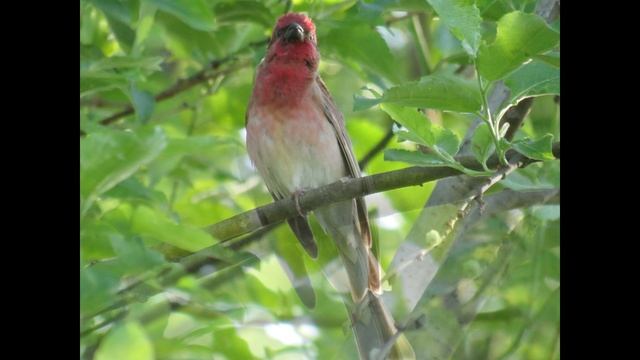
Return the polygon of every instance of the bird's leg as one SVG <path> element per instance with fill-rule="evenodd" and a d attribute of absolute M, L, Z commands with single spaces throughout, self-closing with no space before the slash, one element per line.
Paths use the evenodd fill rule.
<path fill-rule="evenodd" d="M 297 211 L 300 216 L 305 217 L 306 215 L 302 210 L 302 209 L 299 202 L 299 197 L 303 195 L 305 192 L 306 191 L 302 189 L 298 189 L 292 193 L 292 197 Z"/>

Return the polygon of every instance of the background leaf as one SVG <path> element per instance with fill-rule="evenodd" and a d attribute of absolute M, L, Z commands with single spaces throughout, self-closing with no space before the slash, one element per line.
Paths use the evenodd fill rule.
<path fill-rule="evenodd" d="M 422 166 L 430 167 L 439 166 L 445 166 L 450 165 L 439 157 L 432 154 L 426 154 L 422 152 L 416 151 L 411 151 L 400 149 L 388 149 L 390 150 L 385 150 L 384 154 L 385 160 L 390 161 L 400 161 L 415 165 Z"/>
<path fill-rule="evenodd" d="M 484 165 L 495 149 L 493 145 L 493 138 L 491 134 L 491 130 L 486 123 L 481 123 L 476 129 L 472 139 L 472 145 L 471 150 L 474 155 L 479 162 Z"/>
<path fill-rule="evenodd" d="M 532 140 L 527 138 L 523 139 L 513 142 L 512 146 L 519 152 L 528 157 L 532 159 L 541 160 L 550 160 L 554 159 L 552 149 L 553 135 L 548 134 L 538 139 Z"/>
<path fill-rule="evenodd" d="M 161 10 L 171 14 L 177 17 L 185 23 L 197 30 L 208 31 L 214 30 L 214 18 L 213 13 L 206 1 L 202 0 L 146 0 Z"/>
<path fill-rule="evenodd" d="M 500 79 L 534 56 L 542 53 L 555 47 L 559 41 L 559 34 L 553 30 L 538 16 L 531 14 L 526 14 L 519 11 L 514 11 L 503 16 L 498 22 L 496 40 L 491 44 L 482 46 L 479 51 L 477 63 L 480 74 L 488 80 Z"/>
<path fill-rule="evenodd" d="M 155 357 L 153 347 L 145 332 L 144 328 L 139 324 L 130 322 L 119 326 L 111 330 L 96 353 L 96 360 L 103 360 L 120 359 L 125 360 L 153 360 Z"/>
<path fill-rule="evenodd" d="M 340 59 L 353 68 L 358 70 L 362 67 L 368 71 L 385 77 L 390 80 L 396 82 L 402 79 L 394 67 L 394 58 L 389 50 L 388 46 L 378 32 L 373 28 L 364 24 L 352 23 L 345 22 L 333 27 L 325 36 L 319 37 L 318 41 L 321 50 L 326 49 L 329 54 L 334 54 Z"/>
<path fill-rule="evenodd" d="M 185 224 L 177 224 L 159 212 L 145 206 L 141 206 L 137 208 L 132 217 L 132 229 L 135 233 L 161 241 L 191 252 L 194 252 L 217 243 L 209 234 L 204 231 Z"/>
<path fill-rule="evenodd" d="M 81 214 L 86 212 L 98 196 L 116 185 L 130 176 L 142 166 L 153 160 L 167 144 L 163 132 L 157 128 L 150 132 L 138 134 L 106 130 L 102 132 L 89 134 L 80 144 L 80 173 L 81 185 L 80 190 L 82 206 Z"/>
<path fill-rule="evenodd" d="M 424 76 L 419 82 L 407 83 L 399 86 L 393 87 L 386 91 L 381 98 L 375 100 L 371 99 L 354 102 L 354 110 L 362 110 L 377 103 L 391 103 L 406 106 L 410 106 L 460 112 L 473 112 L 479 110 L 481 105 L 480 94 L 476 86 L 468 82 L 455 77 L 440 75 Z"/>
<path fill-rule="evenodd" d="M 510 103 L 514 104 L 526 97 L 556 94 L 560 94 L 560 73 L 559 69 L 542 62 L 533 61 L 523 66 L 508 76 L 504 81 L 506 86 L 511 90 Z"/>
<path fill-rule="evenodd" d="M 473 0 L 427 0 L 432 7 L 433 7 L 444 23 L 458 39 L 462 40 L 462 46 L 469 55 L 475 57 L 480 44 L 481 36 L 481 19 L 479 11 Z"/>
<path fill-rule="evenodd" d="M 255 1 L 244 1 L 225 1 L 217 2 L 214 7 L 216 21 L 219 23 L 232 22 L 243 22 L 248 21 L 255 22 L 267 28 L 272 27 L 273 17 L 270 10 L 263 3 Z"/>

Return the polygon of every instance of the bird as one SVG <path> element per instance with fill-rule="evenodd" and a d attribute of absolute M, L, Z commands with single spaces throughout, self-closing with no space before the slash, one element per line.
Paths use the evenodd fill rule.
<path fill-rule="evenodd" d="M 345 120 L 331 96 L 318 71 L 320 57 L 317 41 L 315 24 L 307 15 L 300 13 L 287 13 L 277 19 L 264 57 L 257 67 L 252 94 L 249 100 L 245 119 L 247 152 L 274 200 L 292 197 L 298 210 L 297 215 L 286 220 L 302 247 L 311 258 L 318 258 L 318 246 L 309 224 L 307 216 L 300 208 L 298 199 L 307 190 L 348 178 L 362 177 L 345 124 Z M 347 275 L 352 301 L 361 306 L 358 315 L 354 312 L 351 318 L 362 358 L 368 358 L 372 348 L 379 348 L 397 332 L 391 316 L 381 303 L 380 265 L 371 250 L 372 237 L 364 197 L 335 203 L 313 210 L 316 219 L 335 244 Z M 373 327 L 364 327 L 360 333 L 378 339 L 360 339 L 356 324 L 361 318 L 373 319 Z M 370 316 L 362 316 L 368 311 Z"/>

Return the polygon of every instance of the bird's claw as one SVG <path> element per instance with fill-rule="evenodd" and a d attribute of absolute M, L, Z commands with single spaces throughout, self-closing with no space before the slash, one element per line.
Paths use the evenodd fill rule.
<path fill-rule="evenodd" d="M 303 190 L 295 190 L 297 191 L 293 192 L 292 196 L 295 206 L 296 210 L 300 216 L 305 217 L 306 215 L 304 211 L 302 209 L 299 202 L 299 197 L 303 195 L 306 192 Z"/>

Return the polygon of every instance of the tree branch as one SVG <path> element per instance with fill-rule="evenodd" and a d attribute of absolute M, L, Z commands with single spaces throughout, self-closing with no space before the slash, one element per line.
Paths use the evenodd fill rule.
<path fill-rule="evenodd" d="M 156 95 L 154 98 L 157 102 L 171 98 L 182 92 L 187 90 L 197 85 L 218 77 L 219 76 L 231 73 L 249 64 L 244 62 L 241 66 L 237 66 L 222 70 L 217 71 L 221 66 L 234 60 L 238 54 L 250 48 L 266 45 L 268 43 L 268 39 L 260 41 L 251 43 L 230 55 L 223 58 L 211 61 L 207 67 L 187 78 L 179 80 L 173 85 Z M 103 125 L 109 125 L 124 117 L 134 113 L 133 105 L 129 105 L 122 110 L 98 122 Z"/>
<path fill-rule="evenodd" d="M 478 206 L 471 210 L 466 218 L 458 236 L 461 236 L 468 229 L 477 223 L 481 220 L 501 212 L 514 209 L 527 207 L 538 204 L 559 204 L 560 200 L 560 189 L 546 189 L 538 190 L 516 191 L 507 189 L 495 194 L 486 197 L 482 206 Z"/>
<path fill-rule="evenodd" d="M 379 153 L 386 148 L 388 144 L 393 138 L 394 132 L 392 126 L 387 132 L 374 147 L 368 151 L 363 158 L 359 161 L 359 165 L 360 169 L 364 169 L 373 158 Z"/>
<path fill-rule="evenodd" d="M 531 108 L 534 98 L 530 97 L 522 100 L 516 105 L 510 108 L 503 116 L 500 121 L 500 128 L 502 128 L 503 124 L 508 123 L 509 127 L 504 137 L 508 140 L 512 140 L 516 133 L 520 128 L 526 116 Z"/>
<path fill-rule="evenodd" d="M 376 193 L 404 187 L 420 185 L 427 182 L 461 174 L 458 170 L 447 167 L 410 167 L 404 169 L 387 172 L 359 178 L 348 178 L 306 192 L 298 198 L 300 207 L 304 211 L 308 211 L 337 202 Z M 294 200 L 289 197 L 264 206 L 242 213 L 213 225 L 209 229 L 212 235 L 222 242 L 256 230 L 264 226 L 282 221 L 298 214 Z M 512 149 L 507 157 L 515 167 L 523 167 L 533 162 L 533 160 L 525 158 Z M 457 160 L 468 168 L 481 170 L 481 167 L 472 156 L 458 156 Z M 489 177 L 489 186 L 498 181 L 504 176 L 504 170 L 500 170 L 497 175 Z M 494 155 L 488 162 L 489 166 L 497 166 L 498 160 Z M 560 143 L 554 144 L 554 153 L 559 155 Z M 487 178 L 474 178 L 483 184 L 487 183 Z"/>

